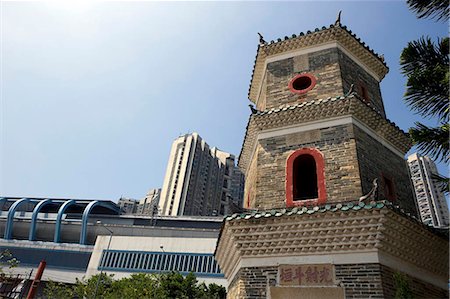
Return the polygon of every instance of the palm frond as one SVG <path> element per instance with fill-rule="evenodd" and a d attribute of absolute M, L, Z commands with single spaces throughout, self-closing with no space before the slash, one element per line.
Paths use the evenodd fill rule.
<path fill-rule="evenodd" d="M 416 13 L 418 18 L 428 18 L 440 20 L 448 20 L 450 12 L 449 11 L 449 2 L 445 0 L 408 0 L 407 3 L 411 9 Z"/>
<path fill-rule="evenodd" d="M 431 179 L 436 182 L 438 187 L 439 187 L 440 191 L 446 193 L 444 194 L 448 194 L 450 193 L 450 189 L 449 178 L 441 175 L 439 174 L 432 174 Z"/>
<path fill-rule="evenodd" d="M 411 108 L 419 113 L 424 117 L 438 116 L 444 122 L 449 121 L 449 42 L 449 38 L 440 39 L 435 45 L 429 37 L 423 37 L 416 41 L 409 42 L 407 47 L 403 51 L 400 58 L 401 70 L 407 77 L 407 89 L 405 95 L 405 101 Z"/>
<path fill-rule="evenodd" d="M 448 164 L 449 158 L 449 124 L 447 123 L 442 125 L 438 127 L 429 127 L 421 123 L 416 122 L 414 128 L 410 128 L 409 133 L 414 143 L 418 148 L 418 149 L 421 154 L 431 156 L 433 160 L 439 161 L 443 161 Z"/>

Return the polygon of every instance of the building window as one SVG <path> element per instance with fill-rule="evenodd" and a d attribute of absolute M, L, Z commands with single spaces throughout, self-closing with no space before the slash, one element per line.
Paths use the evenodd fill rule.
<path fill-rule="evenodd" d="M 286 207 L 300 206 L 308 204 L 322 204 L 326 202 L 326 196 L 323 153 L 313 148 L 303 148 L 294 152 L 288 157 L 286 167 Z"/>
<path fill-rule="evenodd" d="M 368 91 L 366 85 L 364 83 L 360 83 L 359 86 L 360 90 L 359 93 L 362 98 L 366 103 L 370 103 L 370 101 Z"/>
<path fill-rule="evenodd" d="M 306 154 L 298 157 L 294 160 L 293 171 L 293 200 L 296 201 L 298 200 L 313 199 L 318 197 L 317 172 L 316 165 L 314 158 L 310 155 Z"/>
<path fill-rule="evenodd" d="M 382 178 L 384 194 L 387 200 L 388 199 L 390 201 L 394 201 L 396 200 L 396 196 L 395 187 L 393 180 L 389 177 L 383 174 L 382 173 Z"/>
<path fill-rule="evenodd" d="M 290 81 L 288 86 L 291 92 L 298 94 L 302 94 L 306 93 L 312 89 L 313 89 L 316 84 L 316 78 L 311 74 L 306 73 L 304 74 L 300 74 L 296 76 Z"/>

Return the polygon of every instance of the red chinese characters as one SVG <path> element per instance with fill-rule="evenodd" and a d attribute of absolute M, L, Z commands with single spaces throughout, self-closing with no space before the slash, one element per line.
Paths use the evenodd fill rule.
<path fill-rule="evenodd" d="M 319 281 L 325 283 L 330 283 L 334 282 L 332 280 L 331 274 L 332 274 L 330 269 L 326 267 L 324 267 L 323 270 L 319 271 Z"/>
<path fill-rule="evenodd" d="M 305 275 L 302 271 L 301 267 L 299 266 L 295 268 L 295 277 L 294 277 L 297 282 L 298 280 L 298 284 L 300 285 L 304 282 L 302 280 Z"/>
<path fill-rule="evenodd" d="M 305 272 L 306 274 L 306 279 L 308 283 L 318 283 L 318 275 L 317 266 L 313 267 L 309 266 L 309 268 L 308 266 Z"/>
<path fill-rule="evenodd" d="M 287 283 L 293 281 L 293 275 L 292 268 L 284 268 L 280 269 L 280 280 L 281 280 Z"/>
<path fill-rule="evenodd" d="M 332 264 L 318 264 L 314 265 L 279 265 L 279 285 L 334 285 L 334 269 Z"/>

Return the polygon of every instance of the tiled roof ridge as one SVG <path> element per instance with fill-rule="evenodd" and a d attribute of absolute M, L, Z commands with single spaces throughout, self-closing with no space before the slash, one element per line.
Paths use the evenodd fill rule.
<path fill-rule="evenodd" d="M 244 213 L 236 213 L 229 215 L 224 216 L 224 220 L 229 221 L 237 219 L 243 219 L 247 220 L 252 218 L 257 219 L 263 217 L 267 218 L 272 217 L 279 217 L 283 215 L 289 216 L 295 214 L 313 214 L 317 212 L 321 212 L 320 213 L 328 211 L 334 212 L 338 210 L 346 211 L 350 209 L 357 210 L 364 208 L 368 209 L 377 208 L 382 208 L 387 205 L 392 203 L 386 200 L 382 200 L 380 201 L 373 201 L 368 204 L 363 202 L 360 202 L 356 204 L 353 202 L 344 202 L 332 203 L 317 205 L 311 205 L 299 207 L 289 208 L 282 208 L 255 210 L 250 210 Z"/>
<path fill-rule="evenodd" d="M 315 99 L 298 103 L 294 105 L 288 105 L 277 107 L 272 108 L 265 110 L 256 112 L 254 115 L 259 116 L 267 114 L 276 113 L 281 111 L 292 110 L 297 108 L 301 108 L 305 106 L 309 106 L 315 104 L 325 103 L 329 101 L 343 100 L 343 99 L 351 97 L 352 93 L 351 95 L 344 95 L 340 96 L 330 97 L 323 99 L 324 98 L 319 99 Z"/>
<path fill-rule="evenodd" d="M 248 130 L 251 120 L 253 116 L 260 117 L 258 116 L 266 115 L 283 111 L 292 110 L 299 108 L 316 104 L 326 103 L 332 101 L 344 100 L 350 98 L 355 98 L 359 100 L 378 115 L 380 117 L 384 118 L 388 123 L 390 125 L 403 134 L 409 138 L 409 134 L 405 132 L 393 122 L 387 118 L 383 116 L 380 110 L 368 102 L 363 100 L 356 92 L 352 92 L 352 93 L 345 95 L 330 97 L 323 99 L 312 100 L 303 102 L 293 105 L 288 105 L 280 107 L 273 108 L 262 111 L 258 111 L 250 116 L 246 126 L 245 135 L 242 143 L 241 150 L 238 157 L 238 161 L 240 161 L 243 152 L 245 141 L 248 135 Z"/>
<path fill-rule="evenodd" d="M 251 85 L 253 81 L 255 70 L 256 63 L 260 48 L 263 47 L 270 47 L 274 45 L 277 45 L 286 41 L 301 37 L 303 37 L 327 30 L 333 29 L 334 28 L 338 28 L 342 29 L 355 39 L 358 43 L 368 51 L 375 57 L 387 68 L 388 68 L 383 56 L 377 53 L 362 41 L 356 34 L 351 31 L 353 30 L 347 29 L 347 25 L 343 25 L 339 24 L 332 24 L 328 26 L 330 27 L 322 26 L 320 29 L 315 27 L 314 31 L 308 30 L 307 29 L 306 34 L 302 32 L 298 35 L 292 33 L 291 37 L 285 36 L 284 39 L 278 38 L 277 41 L 272 40 L 268 43 L 258 44 L 257 51 L 254 62 L 254 65 L 249 86 L 248 97 L 250 100 Z"/>
<path fill-rule="evenodd" d="M 375 112 L 381 117 L 385 119 L 389 124 L 390 125 L 396 129 L 404 134 L 404 136 L 408 137 L 409 139 L 409 135 L 408 133 L 404 131 L 392 121 L 383 115 L 379 109 L 378 109 L 373 105 L 369 102 L 365 101 L 360 95 L 355 92 L 351 93 L 351 95 L 358 99 L 369 108 L 370 108 Z"/>
<path fill-rule="evenodd" d="M 396 129 L 402 132 L 405 136 L 409 136 L 409 134 L 405 132 L 393 122 L 387 118 L 383 116 L 380 110 L 373 105 L 366 101 L 355 92 L 350 93 L 352 94 L 338 96 L 334 97 L 329 97 L 325 99 L 320 99 L 307 101 L 293 105 L 290 105 L 282 107 L 273 108 L 255 113 L 254 115 L 259 116 L 267 114 L 276 113 L 282 111 L 291 110 L 308 106 L 315 104 L 319 104 L 324 103 L 331 101 L 343 100 L 349 98 L 355 98 L 359 100 L 369 108 L 383 118 L 392 126 Z"/>
<path fill-rule="evenodd" d="M 256 65 L 259 53 L 260 47 L 261 49 L 261 44 L 258 44 L 256 53 L 253 64 L 252 72 L 250 81 L 249 86 L 248 95 L 248 99 L 251 101 L 250 99 L 251 87 L 255 74 Z"/>
<path fill-rule="evenodd" d="M 241 158 L 244 147 L 245 141 L 248 135 L 248 129 L 253 115 L 259 116 L 262 115 L 280 112 L 281 111 L 292 110 L 296 108 L 303 107 L 307 104 L 305 103 L 310 103 L 308 106 L 313 104 L 317 101 L 317 103 L 319 103 L 324 102 L 324 99 L 319 99 L 293 105 L 289 105 L 282 107 L 273 108 L 262 111 L 259 111 L 254 114 L 251 114 L 248 121 L 246 126 L 244 138 L 241 146 L 241 150 L 238 157 L 238 162 Z M 348 96 L 344 95 L 342 96 L 330 97 L 326 99 L 325 98 L 325 102 L 338 100 L 344 99 Z"/>
<path fill-rule="evenodd" d="M 252 117 L 252 113 L 249 117 L 245 130 L 245 134 L 242 142 L 241 149 L 239 155 L 237 159 L 237 165 L 239 165 L 244 149 L 245 142 L 248 136 L 248 128 L 249 128 Z"/>
<path fill-rule="evenodd" d="M 399 206 L 387 200 L 379 200 L 377 201 L 372 201 L 368 203 L 356 201 L 331 203 L 319 205 L 315 205 L 299 207 L 262 210 L 255 210 L 240 214 L 236 213 L 231 215 L 224 216 L 224 222 L 242 219 L 246 220 L 250 219 L 254 219 L 275 217 L 307 214 L 309 215 L 318 213 L 355 210 L 353 211 L 364 209 L 368 210 L 375 209 L 382 209 L 385 207 L 407 218 L 424 227 L 432 232 L 448 239 L 448 231 L 436 228 L 430 225 L 427 225 L 422 222 L 415 216 L 404 210 Z"/>
<path fill-rule="evenodd" d="M 306 102 L 304 102 L 294 105 L 289 105 L 282 107 L 268 109 L 263 111 L 259 111 L 254 114 L 251 114 L 247 123 L 243 140 L 240 153 L 239 152 L 238 161 L 239 161 L 241 157 L 244 147 L 245 141 L 248 135 L 248 129 L 253 115 L 261 116 L 259 115 L 261 115 L 274 113 L 282 111 L 291 110 L 300 107 L 304 107 L 306 103 L 311 103 L 311 104 L 308 105 L 314 104 L 312 102 L 316 101 L 319 103 L 324 101 L 324 99 L 317 99 L 319 100 L 314 100 Z M 325 98 L 325 102 L 339 100 L 344 99 L 349 96 L 343 95 L 342 96 L 330 97 L 326 99 Z M 355 93 L 350 94 L 354 96 Z"/>
<path fill-rule="evenodd" d="M 268 46 L 272 45 L 277 44 L 284 41 L 303 36 L 305 36 L 319 32 L 329 29 L 336 28 L 340 28 L 342 29 L 352 36 L 357 42 L 367 50 L 370 52 L 377 58 L 387 67 L 387 65 L 382 55 L 381 55 L 377 53 L 362 41 L 361 40 L 352 30 L 348 29 L 346 25 L 342 25 L 340 24 L 338 25 L 332 24 L 328 26 L 330 27 L 323 26 L 319 29 L 320 28 L 315 28 L 314 31 L 308 30 L 306 33 L 302 32 L 297 36 L 298 35 L 294 34 L 293 33 L 291 37 L 285 36 L 284 39 L 278 38 L 276 42 L 272 40 L 268 43 L 264 44 L 264 46 Z"/>

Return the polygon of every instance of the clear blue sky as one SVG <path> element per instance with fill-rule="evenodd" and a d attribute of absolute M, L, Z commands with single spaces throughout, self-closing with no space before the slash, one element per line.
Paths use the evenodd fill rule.
<path fill-rule="evenodd" d="M 342 22 L 378 53 L 384 54 L 391 71 L 381 84 L 388 117 L 405 131 L 418 119 L 402 102 L 405 80 L 399 71 L 399 54 L 407 42 L 426 34 L 434 38 L 448 35 L 446 24 L 427 20 L 418 20 L 403 1 L 353 2 L 327 2 L 107 2 L 72 4 L 29 2 L 2 2 L 2 71 L 0 196 L 17 196 L 92 198 L 117 200 L 121 195 L 136 198 L 143 197 L 148 189 L 161 186 L 172 141 L 180 134 L 196 131 L 211 145 L 238 155 L 240 150 L 249 114 L 247 93 L 258 42 L 257 32 L 261 32 L 267 40 L 274 39 L 328 25 L 334 22 L 338 11 L 343 9 Z"/>

